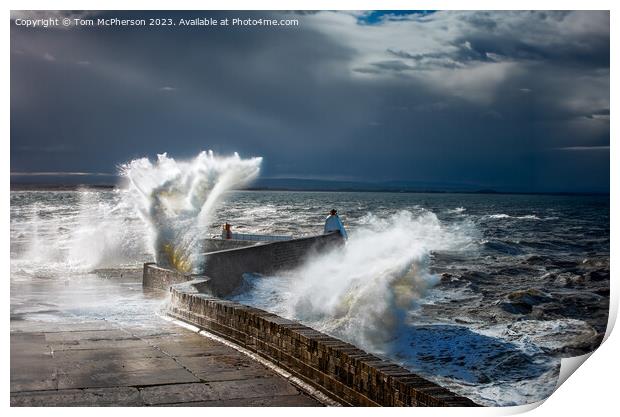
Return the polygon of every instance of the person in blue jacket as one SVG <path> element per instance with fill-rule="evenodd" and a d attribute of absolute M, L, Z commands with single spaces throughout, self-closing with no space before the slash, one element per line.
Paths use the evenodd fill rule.
<path fill-rule="evenodd" d="M 336 210 L 332 209 L 329 216 L 325 219 L 324 234 L 332 232 L 337 231 L 341 234 L 344 239 L 348 239 L 348 236 L 343 224 L 338 215 Z"/>

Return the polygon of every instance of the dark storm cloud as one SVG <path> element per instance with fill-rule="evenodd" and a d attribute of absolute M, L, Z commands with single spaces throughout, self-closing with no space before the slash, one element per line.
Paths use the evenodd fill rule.
<path fill-rule="evenodd" d="M 105 12 L 105 16 L 150 17 L 255 17 L 299 18 L 300 27 L 274 28 L 112 28 L 28 29 L 11 26 L 11 171 L 109 172 L 130 158 L 168 151 L 172 156 L 190 156 L 202 149 L 265 156 L 264 176 L 406 180 L 476 184 L 504 189 L 546 191 L 609 190 L 609 153 L 599 149 L 609 145 L 609 14 L 604 12 L 479 12 L 416 14 L 369 20 L 357 13 L 323 12 L 308 14 L 253 12 L 192 13 L 188 12 Z M 600 150 L 571 152 L 560 149 L 582 147 Z"/>

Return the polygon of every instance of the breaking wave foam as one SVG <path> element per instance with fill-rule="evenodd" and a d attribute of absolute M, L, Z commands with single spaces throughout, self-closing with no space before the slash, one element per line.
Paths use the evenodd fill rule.
<path fill-rule="evenodd" d="M 490 219 L 511 219 L 530 220 L 542 220 L 538 216 L 534 215 L 512 216 L 507 214 L 500 213 L 502 214 L 495 214 L 483 216 Z"/>
<path fill-rule="evenodd" d="M 287 317 L 299 320 L 317 329 L 344 339 L 366 349 L 379 353 L 384 350 L 386 343 L 394 339 L 405 322 L 410 311 L 416 308 L 417 302 L 440 279 L 429 272 L 429 256 L 432 250 L 462 250 L 471 243 L 469 229 L 462 226 L 447 226 L 442 224 L 434 213 L 425 211 L 418 215 L 408 211 L 402 211 L 387 218 L 380 218 L 370 215 L 361 221 L 362 225 L 351 231 L 351 237 L 345 246 L 313 257 L 299 268 L 279 276 L 253 280 L 249 291 L 238 296 L 237 300 L 270 310 Z"/>
<path fill-rule="evenodd" d="M 63 210 L 56 206 L 45 202 L 45 198 L 33 204 L 30 209 L 14 222 L 16 235 L 11 235 L 12 241 L 11 265 L 28 274 L 57 276 L 70 271 L 79 273 L 101 268 L 134 265 L 136 261 L 144 258 L 144 243 L 142 230 L 136 226 L 133 208 L 124 203 L 119 190 L 104 193 L 82 190 L 77 195 L 78 199 L 67 204 L 72 210 Z"/>
<path fill-rule="evenodd" d="M 466 208 L 462 207 L 458 207 L 454 209 L 447 210 L 448 213 L 456 214 L 460 214 L 466 211 Z"/>

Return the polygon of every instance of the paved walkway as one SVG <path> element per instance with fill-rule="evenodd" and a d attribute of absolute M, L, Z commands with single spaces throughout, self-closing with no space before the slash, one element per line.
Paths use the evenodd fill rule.
<path fill-rule="evenodd" d="M 80 290 L 71 285 L 64 292 L 61 285 L 44 281 L 40 283 L 11 284 L 11 406 L 173 406 L 321 406 L 319 402 L 300 391 L 296 386 L 266 367 L 232 348 L 157 317 L 154 313 L 142 316 L 135 320 L 109 320 L 104 317 L 97 317 L 97 309 L 80 309 L 80 303 L 69 302 L 68 291 L 73 296 L 91 297 L 100 286 L 90 282 Z M 140 291 L 139 283 L 125 282 L 130 291 Z M 135 304 L 141 298 L 138 294 L 131 299 Z M 148 300 L 164 297 L 151 295 Z M 55 291 L 49 291 L 50 284 Z"/>

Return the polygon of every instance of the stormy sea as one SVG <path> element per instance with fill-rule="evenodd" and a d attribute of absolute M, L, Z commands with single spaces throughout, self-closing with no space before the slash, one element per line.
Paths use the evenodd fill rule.
<path fill-rule="evenodd" d="M 174 221 L 199 230 L 201 236 L 219 235 L 223 222 L 229 222 L 235 232 L 303 236 L 321 233 L 328 210 L 336 207 L 350 235 L 345 247 L 310 258 L 299 268 L 272 276 L 245 275 L 245 285 L 229 298 L 294 319 L 401 365 L 483 405 L 519 405 L 543 399 L 552 393 L 557 381 L 560 359 L 589 352 L 600 344 L 607 325 L 609 298 L 609 197 L 595 196 L 353 192 L 231 191 L 216 185 L 202 192 L 219 194 L 198 223 L 173 215 L 153 223 L 157 213 L 176 212 L 174 199 L 153 201 L 153 191 L 136 195 L 135 188 L 11 191 L 11 318 L 24 319 L 27 301 L 19 295 L 33 281 L 62 285 L 90 285 L 103 281 L 101 300 L 79 305 L 71 314 L 87 316 L 106 314 L 107 320 L 124 320 L 128 314 L 149 315 L 162 308 L 162 300 L 142 295 L 139 283 L 141 263 L 155 260 L 154 242 L 161 238 L 165 223 L 167 239 L 181 239 L 180 229 L 169 226 Z M 129 303 L 112 289 L 116 281 L 135 290 Z M 134 186 L 144 191 L 144 183 L 130 174 Z M 45 321 L 46 311 L 27 312 Z M 205 211 L 204 197 L 194 216 Z M 186 247 L 196 239 L 183 242 Z"/>

